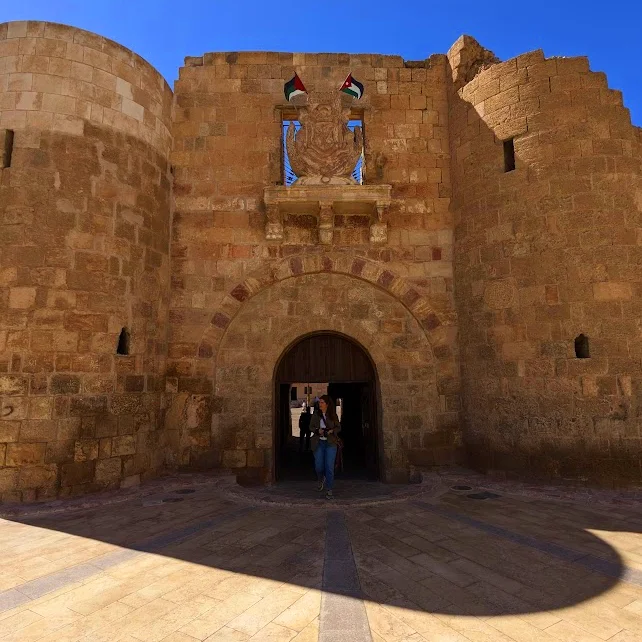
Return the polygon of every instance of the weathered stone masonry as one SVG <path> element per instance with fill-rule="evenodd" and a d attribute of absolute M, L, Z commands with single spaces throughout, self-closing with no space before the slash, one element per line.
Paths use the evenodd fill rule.
<path fill-rule="evenodd" d="M 383 479 L 404 482 L 413 468 L 468 461 L 481 469 L 611 484 L 641 483 L 642 213 L 639 129 L 632 126 L 620 97 L 583 58 L 547 58 L 535 51 L 503 63 L 466 36 L 447 53 L 412 63 L 395 56 L 329 54 L 217 53 L 186 59 L 173 93 L 159 74 L 137 55 L 102 37 L 58 24 L 26 22 L 0 25 L 0 129 L 14 132 L 10 166 L 0 170 L 0 499 L 24 501 L 134 484 L 165 469 L 232 469 L 245 480 L 268 481 L 273 475 L 272 401 L 274 368 L 283 350 L 301 335 L 320 330 L 341 332 L 365 346 L 376 366 L 381 396 Z M 386 243 L 371 244 L 368 216 L 349 208 L 335 216 L 332 245 L 320 244 L 316 216 L 286 216 L 282 240 L 265 240 L 264 188 L 281 183 L 281 122 L 291 111 L 281 92 L 295 70 L 317 94 L 335 92 L 349 71 L 365 85 L 365 96 L 351 108 L 364 122 L 367 184 L 392 186 Z M 516 170 L 504 173 L 503 143 L 514 138 Z M 573 340 L 581 333 L 589 337 L 590 359 L 576 359 Z M 132 335 L 129 355 L 115 354 L 122 328 Z M 239 386 L 253 392 L 238 399 Z"/>
<path fill-rule="evenodd" d="M 139 57 L 106 39 L 67 26 L 30 22 L 0 25 L 0 128 L 15 131 L 11 166 L 0 172 L 0 429 L 0 493 L 4 501 L 74 494 L 116 485 L 135 484 L 163 468 L 166 454 L 161 409 L 165 367 L 169 272 L 170 168 L 172 92 L 161 76 Z M 116 345 L 123 326 L 132 333 L 129 356 L 116 356 Z"/>

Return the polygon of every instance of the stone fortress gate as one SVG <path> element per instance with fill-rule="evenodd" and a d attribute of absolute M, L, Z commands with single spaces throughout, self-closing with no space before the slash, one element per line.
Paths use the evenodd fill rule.
<path fill-rule="evenodd" d="M 324 382 L 358 407 L 363 455 L 369 474 L 388 482 L 408 482 L 433 466 L 458 463 L 510 475 L 624 486 L 642 483 L 642 200 L 640 133 L 603 73 L 591 71 L 585 58 L 547 58 L 538 50 L 503 62 L 466 35 L 446 53 L 411 62 L 396 56 L 254 52 L 209 53 L 187 59 L 173 90 L 146 61 L 110 40 L 72 27 L 38 21 L 0 24 L 0 500 L 28 501 L 133 485 L 167 470 L 232 470 L 243 483 L 267 483 L 278 477 L 288 386 L 296 381 Z M 286 101 L 283 86 L 296 74 L 305 91 Z M 361 98 L 339 91 L 348 75 L 363 88 Z"/>

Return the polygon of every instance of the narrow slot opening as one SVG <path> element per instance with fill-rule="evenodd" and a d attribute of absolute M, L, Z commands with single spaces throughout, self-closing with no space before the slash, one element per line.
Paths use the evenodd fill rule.
<path fill-rule="evenodd" d="M 119 336 L 117 348 L 116 354 L 120 355 L 129 355 L 130 343 L 130 338 L 129 333 L 126 328 L 122 328 Z"/>
<path fill-rule="evenodd" d="M 503 141 L 504 159 L 504 171 L 509 172 L 515 170 L 515 159 L 514 140 L 513 138 Z"/>
<path fill-rule="evenodd" d="M 589 345 L 589 341 L 588 337 L 583 334 L 579 334 L 575 339 L 574 344 L 575 350 L 575 354 L 577 358 L 590 358 Z"/>
<path fill-rule="evenodd" d="M 12 158 L 14 138 L 14 130 L 4 130 L 4 137 L 2 159 L 2 168 L 6 168 L 10 167 Z"/>

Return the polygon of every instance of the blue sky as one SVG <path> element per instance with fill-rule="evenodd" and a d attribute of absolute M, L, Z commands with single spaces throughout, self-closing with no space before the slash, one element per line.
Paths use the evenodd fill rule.
<path fill-rule="evenodd" d="M 471 35 L 503 60 L 533 49 L 542 48 L 547 56 L 589 55 L 592 69 L 607 72 L 611 88 L 622 90 L 635 124 L 642 125 L 642 4 L 639 0 L 606 2 L 566 0 L 476 2 L 444 0 L 371 0 L 365 3 L 331 0 L 299 0 L 289 3 L 254 0 L 155 0 L 87 0 L 83 1 L 65 0 L 0 0 L 0 21 L 31 19 L 55 21 L 97 32 L 134 50 L 159 69 L 172 85 L 185 56 L 212 51 L 252 50 L 399 54 L 410 60 L 422 59 L 433 53 L 444 53 L 462 32 Z"/>

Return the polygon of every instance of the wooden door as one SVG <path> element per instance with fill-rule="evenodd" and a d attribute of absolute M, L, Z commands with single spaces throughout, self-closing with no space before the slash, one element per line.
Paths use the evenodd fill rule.
<path fill-rule="evenodd" d="M 374 371 L 369 359 L 361 347 L 342 336 L 330 334 L 320 334 L 306 337 L 292 347 L 283 357 L 277 370 L 277 382 L 338 382 L 367 381 L 374 380 Z"/>
<path fill-rule="evenodd" d="M 375 382 L 369 382 L 361 385 L 361 391 L 362 425 L 364 439 L 365 459 L 368 478 L 373 480 L 379 478 L 379 459 L 378 436 L 376 417 L 376 409 Z"/>
<path fill-rule="evenodd" d="M 285 425 L 290 423 L 290 383 L 277 383 L 275 387 L 275 393 L 277 397 L 275 420 L 274 457 L 275 466 L 274 475 L 278 481 L 278 472 L 281 464 L 282 452 L 286 430 Z"/>
<path fill-rule="evenodd" d="M 276 370 L 275 377 L 275 465 L 275 472 L 277 480 L 283 444 L 283 418 L 289 411 L 289 385 L 296 382 L 305 383 L 328 383 L 330 396 L 345 394 L 349 396 L 350 403 L 361 406 L 359 426 L 353 426 L 362 438 L 355 440 L 361 451 L 360 459 L 365 465 L 368 479 L 378 479 L 379 472 L 378 457 L 376 402 L 376 375 L 369 357 L 360 346 L 343 336 L 327 333 L 307 336 L 294 345 L 284 354 Z"/>

